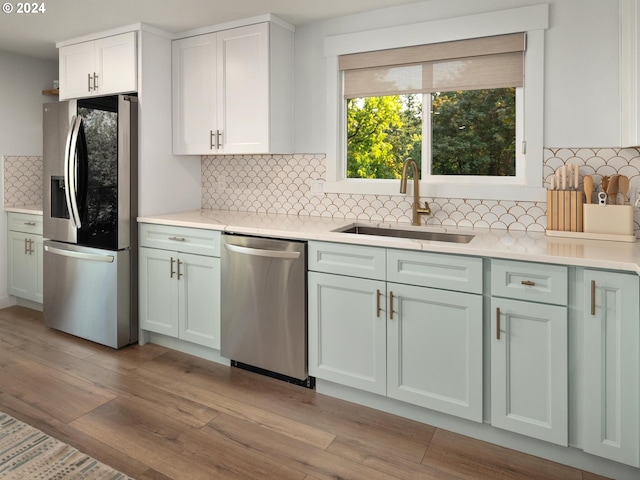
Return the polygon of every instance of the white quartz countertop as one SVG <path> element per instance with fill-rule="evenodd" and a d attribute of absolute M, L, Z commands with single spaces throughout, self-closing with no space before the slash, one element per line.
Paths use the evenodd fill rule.
<path fill-rule="evenodd" d="M 149 216 L 138 217 L 138 222 L 208 229 L 243 234 L 280 238 L 323 241 L 458 254 L 599 268 L 640 273 L 640 242 L 628 243 L 611 241 L 548 237 L 544 233 L 487 229 L 470 229 L 451 227 L 413 227 L 407 224 L 364 222 L 355 220 L 259 213 L 210 210 L 205 209 Z M 335 231 L 355 224 L 425 230 L 441 232 L 473 234 L 474 238 L 467 244 L 378 236 L 340 233 Z"/>
<path fill-rule="evenodd" d="M 12 206 L 14 207 L 5 206 L 4 209 L 6 212 L 21 213 L 39 215 L 43 215 L 43 209 L 42 205 L 28 205 L 26 206 Z"/>

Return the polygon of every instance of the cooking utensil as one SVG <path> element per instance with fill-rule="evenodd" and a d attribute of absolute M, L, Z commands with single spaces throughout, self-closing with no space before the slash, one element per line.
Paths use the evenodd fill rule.
<path fill-rule="evenodd" d="M 624 175 L 620 175 L 618 181 L 618 190 L 622 197 L 621 201 L 621 205 L 625 205 L 626 201 L 626 197 L 629 190 L 629 179 L 628 177 Z"/>
<path fill-rule="evenodd" d="M 610 179 L 610 177 L 608 176 L 603 176 L 601 182 L 602 191 L 606 193 L 607 191 Z"/>
<path fill-rule="evenodd" d="M 592 202 L 592 195 L 594 190 L 594 186 L 593 177 L 590 175 L 585 175 L 583 179 L 584 189 L 587 204 L 591 204 Z"/>
<path fill-rule="evenodd" d="M 608 203 L 615 204 L 617 203 L 618 185 L 619 181 L 619 175 L 614 175 L 610 177 L 608 185 L 606 191 L 608 199 Z"/>

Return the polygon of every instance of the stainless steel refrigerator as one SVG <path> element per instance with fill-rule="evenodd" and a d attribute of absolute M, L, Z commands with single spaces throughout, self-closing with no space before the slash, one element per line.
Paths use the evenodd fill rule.
<path fill-rule="evenodd" d="M 138 101 L 136 97 L 120 95 L 46 104 L 43 107 L 44 159 L 44 290 L 43 311 L 45 323 L 51 327 L 114 348 L 119 348 L 137 341 L 138 333 L 137 308 L 137 150 Z"/>

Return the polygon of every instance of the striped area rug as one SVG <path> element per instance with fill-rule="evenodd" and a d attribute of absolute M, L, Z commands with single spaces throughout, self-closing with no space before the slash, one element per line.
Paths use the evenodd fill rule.
<path fill-rule="evenodd" d="M 134 480 L 125 475 L 103 464 L 83 453 L 6 414 L 0 412 L 0 479 L 15 480 L 45 480 L 49 479 L 64 480 Z"/>

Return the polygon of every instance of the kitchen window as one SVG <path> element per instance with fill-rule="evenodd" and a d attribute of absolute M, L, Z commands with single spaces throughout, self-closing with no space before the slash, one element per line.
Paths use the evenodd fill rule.
<path fill-rule="evenodd" d="M 324 186 L 325 192 L 377 194 L 398 194 L 398 166 L 409 155 L 421 165 L 421 192 L 429 197 L 480 198 L 543 201 L 542 183 L 544 30 L 548 27 L 548 4 L 508 10 L 329 37 L 325 38 L 325 56 L 327 61 L 328 115 L 327 181 Z"/>
<path fill-rule="evenodd" d="M 465 175 L 489 177 L 516 177 L 516 141 L 517 111 L 516 92 L 523 87 L 523 65 L 526 37 L 521 33 L 506 35 L 339 56 L 339 66 L 343 76 L 343 91 L 346 104 L 346 178 L 400 179 L 403 160 L 409 156 L 422 164 L 423 179 L 427 175 Z"/>

